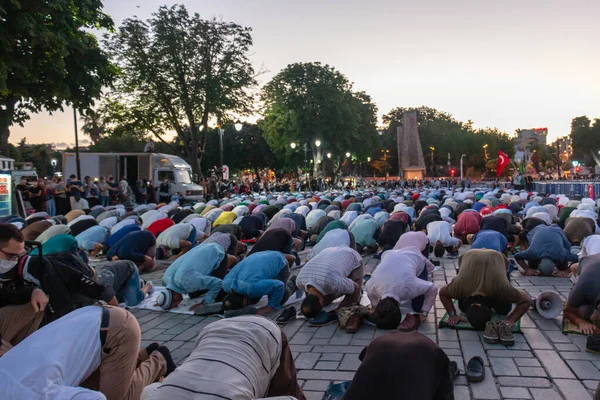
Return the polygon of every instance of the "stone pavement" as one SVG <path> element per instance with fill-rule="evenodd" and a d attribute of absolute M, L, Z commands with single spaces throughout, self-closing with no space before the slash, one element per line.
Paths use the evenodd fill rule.
<path fill-rule="evenodd" d="M 421 325 L 419 331 L 439 344 L 451 359 L 458 363 L 461 375 L 455 382 L 455 400 L 488 399 L 582 400 L 591 398 L 600 380 L 600 356 L 585 352 L 585 335 L 563 335 L 560 330 L 562 315 L 552 320 L 543 319 L 535 310 L 530 310 L 523 318 L 521 324 L 523 334 L 516 334 L 516 344 L 510 348 L 499 344 L 491 345 L 484 342 L 480 332 L 437 329 L 437 323 L 446 312 L 438 299 L 426 322 Z M 348 334 L 334 324 L 322 327 L 312 327 L 302 318 L 287 324 L 283 329 L 289 339 L 298 372 L 298 378 L 309 400 L 323 399 L 327 386 L 332 382 L 351 380 L 359 365 L 358 354 L 375 337 L 386 332 L 364 324 L 356 334 Z M 142 347 L 154 341 L 166 344 L 171 350 L 175 360 L 179 365 L 192 351 L 197 334 L 203 327 L 216 320 L 216 317 L 202 317 L 133 309 L 142 329 Z M 513 284 L 534 296 L 546 291 L 554 291 L 560 294 L 563 301 L 567 297 L 571 287 L 570 279 L 563 278 L 524 277 L 518 272 L 513 272 Z M 469 384 L 464 376 L 465 364 L 471 357 L 479 355 L 486 363 L 486 377 L 484 382 Z M 442 269 L 434 272 L 433 281 L 441 287 L 456 276 L 457 260 L 444 258 L 442 262 Z M 164 261 L 157 270 L 141 277 L 158 282 L 168 264 Z M 365 256 L 365 273 L 372 273 L 378 261 L 371 256 Z"/>

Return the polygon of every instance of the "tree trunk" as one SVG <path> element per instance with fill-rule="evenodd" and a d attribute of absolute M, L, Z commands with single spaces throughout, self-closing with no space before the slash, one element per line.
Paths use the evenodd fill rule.
<path fill-rule="evenodd" d="M 10 134 L 10 129 L 12 122 L 16 101 L 15 97 L 8 96 L 4 103 L 4 109 L 0 106 L 0 154 L 4 156 L 9 157 L 9 150 L 8 141 Z"/>
<path fill-rule="evenodd" d="M 255 165 L 254 169 L 256 176 L 258 184 L 261 180 L 259 172 L 259 168 L 256 166 Z"/>

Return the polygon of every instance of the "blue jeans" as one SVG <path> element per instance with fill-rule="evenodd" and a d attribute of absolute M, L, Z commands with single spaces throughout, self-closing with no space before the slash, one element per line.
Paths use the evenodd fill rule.
<path fill-rule="evenodd" d="M 106 207 L 110 205 L 110 196 L 100 196 L 100 200 L 102 207 Z"/>
<path fill-rule="evenodd" d="M 56 210 L 55 201 L 53 197 L 52 199 L 50 199 L 46 200 L 46 211 L 49 216 L 55 216 L 56 214 Z"/>
<path fill-rule="evenodd" d="M 127 281 L 125 285 L 118 291 L 116 295 L 117 299 L 120 303 L 125 302 L 127 306 L 134 306 L 140 303 L 144 300 L 145 296 L 140 287 L 140 282 L 138 269 L 134 267 L 133 273 Z"/>

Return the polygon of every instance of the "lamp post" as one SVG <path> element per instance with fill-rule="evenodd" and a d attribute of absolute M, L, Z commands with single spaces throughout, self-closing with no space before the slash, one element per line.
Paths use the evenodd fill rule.
<path fill-rule="evenodd" d="M 488 145 L 487 143 L 483 145 L 485 161 L 487 161 L 489 157 L 487 151 Z"/>
<path fill-rule="evenodd" d="M 224 163 L 223 156 L 223 142 L 224 128 L 223 130 L 220 124 L 218 126 L 219 142 L 220 166 L 219 164 L 220 171 L 219 176 L 221 181 L 223 178 L 223 167 Z M 243 125 L 239 120 L 234 123 L 234 127 L 238 133 L 243 127 Z"/>
<path fill-rule="evenodd" d="M 460 158 L 460 166 L 461 182 L 463 179 L 463 159 L 466 155 L 467 154 L 462 154 Z"/>
<path fill-rule="evenodd" d="M 75 136 L 75 141 L 76 161 L 76 165 L 77 179 L 81 179 L 80 157 L 79 154 L 78 137 L 77 118 L 77 114 L 76 109 L 77 108 L 73 107 L 74 128 Z"/>
<path fill-rule="evenodd" d="M 432 146 L 430 146 L 430 163 L 433 167 L 433 161 L 435 148 Z"/>
<path fill-rule="evenodd" d="M 52 177 L 54 177 L 55 173 L 55 169 L 57 165 L 57 160 L 55 159 L 51 159 L 52 171 Z"/>

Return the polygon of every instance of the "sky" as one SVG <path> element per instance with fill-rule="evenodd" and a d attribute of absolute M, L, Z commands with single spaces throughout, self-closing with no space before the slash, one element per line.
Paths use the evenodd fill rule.
<path fill-rule="evenodd" d="M 261 85 L 290 63 L 319 61 L 333 66 L 347 76 L 357 90 L 365 90 L 377 105 L 380 117 L 395 107 L 416 107 L 424 105 L 448 112 L 461 121 L 473 120 L 475 128 L 496 127 L 512 135 L 517 128 L 548 127 L 548 141 L 569 134 L 571 118 L 583 115 L 600 119 L 600 52 L 596 51 L 600 38 L 600 25 L 596 22 L 600 11 L 600 1 L 511 0 L 497 1 L 430 0 L 426 1 L 373 0 L 181 0 L 176 2 L 152 0 L 105 0 L 105 12 L 112 16 L 117 27 L 124 19 L 136 15 L 145 20 L 162 5 L 185 4 L 189 10 L 207 18 L 215 17 L 252 27 L 254 44 L 249 55 L 256 68 L 264 67 L 269 71 L 260 78 Z M 15 143 L 25 136 L 28 143 L 74 143 L 73 110 L 67 109 L 64 113 L 34 115 L 24 126 L 11 128 L 10 142 Z"/>

